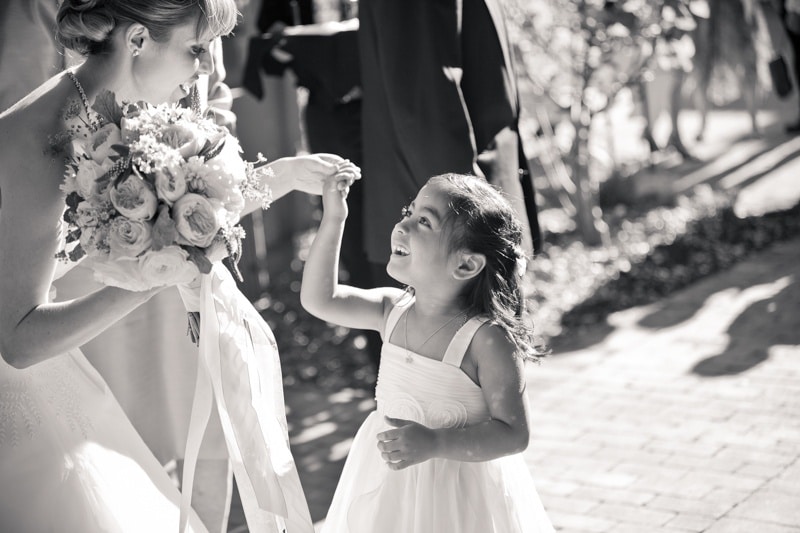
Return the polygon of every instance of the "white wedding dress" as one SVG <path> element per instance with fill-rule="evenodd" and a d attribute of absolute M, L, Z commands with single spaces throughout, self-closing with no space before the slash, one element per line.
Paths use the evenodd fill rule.
<path fill-rule="evenodd" d="M 0 360 L 0 531 L 18 533 L 74 533 L 117 532 L 144 533 L 177 532 L 179 524 L 180 494 L 162 466 L 147 447 L 130 422 L 98 372 L 90 365 L 82 353 L 77 349 L 24 369 L 17 369 Z M 190 512 L 188 531 L 206 532 L 195 513 Z"/>
<path fill-rule="evenodd" d="M 187 439 L 183 482 L 186 492 L 183 499 L 165 470 L 137 432 L 99 373 L 95 370 L 78 348 L 25 369 L 15 369 L 0 358 L 0 533 L 177 533 L 186 519 L 186 532 L 208 532 L 190 506 L 191 489 L 200 445 L 215 404 L 219 416 L 227 451 L 251 533 L 313 533 L 314 528 L 289 446 L 278 349 L 271 331 L 223 267 L 217 265 L 203 280 L 193 309 L 202 314 L 196 382 Z M 57 262 L 54 281 L 77 264 Z M 65 129 L 76 139 L 85 139 L 85 130 L 71 129 L 69 120 Z"/>

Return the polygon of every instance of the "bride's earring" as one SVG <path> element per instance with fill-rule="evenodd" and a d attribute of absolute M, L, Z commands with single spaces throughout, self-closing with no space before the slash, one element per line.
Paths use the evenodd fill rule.
<path fill-rule="evenodd" d="M 140 50 L 138 49 L 133 49 L 132 51 L 132 55 L 133 57 L 137 57 L 140 53 Z"/>

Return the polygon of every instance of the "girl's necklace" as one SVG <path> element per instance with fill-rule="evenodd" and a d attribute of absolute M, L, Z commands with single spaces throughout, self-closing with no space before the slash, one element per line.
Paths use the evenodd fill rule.
<path fill-rule="evenodd" d="M 453 322 L 458 318 L 463 316 L 463 320 L 459 327 L 459 329 L 465 325 L 468 318 L 467 311 L 465 310 L 451 318 L 439 327 L 423 341 L 415 351 L 417 353 L 438 333 Z M 410 310 L 404 314 L 404 339 L 406 355 L 405 359 L 407 363 L 412 363 L 413 361 L 412 355 L 409 349 L 408 336 L 408 316 L 411 310 Z"/>

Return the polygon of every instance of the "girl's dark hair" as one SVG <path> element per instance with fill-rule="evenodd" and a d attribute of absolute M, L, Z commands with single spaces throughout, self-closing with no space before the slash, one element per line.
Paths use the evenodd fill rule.
<path fill-rule="evenodd" d="M 532 322 L 527 312 L 521 283 L 526 259 L 522 246 L 522 228 L 511 205 L 499 190 L 483 179 L 475 176 L 449 173 L 432 177 L 428 183 L 437 185 L 448 196 L 450 212 L 445 219 L 450 251 L 466 250 L 486 256 L 486 266 L 468 285 L 463 296 L 465 305 L 471 314 L 488 315 L 493 323 L 503 328 L 524 358 L 536 360 L 543 354 L 535 345 Z"/>
<path fill-rule="evenodd" d="M 56 39 L 65 47 L 84 55 L 100 54 L 109 51 L 112 31 L 120 24 L 139 23 L 146 27 L 155 41 L 164 42 L 168 40 L 172 31 L 175 27 L 197 20 L 197 36 L 209 35 L 209 40 L 230 33 L 238 20 L 238 12 L 234 0 L 64 0 L 58 10 L 57 17 Z"/>

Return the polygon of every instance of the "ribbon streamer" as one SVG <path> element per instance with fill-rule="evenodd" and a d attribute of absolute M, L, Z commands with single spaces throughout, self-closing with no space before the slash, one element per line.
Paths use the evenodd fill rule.
<path fill-rule="evenodd" d="M 294 461 L 290 452 L 283 394 L 281 369 L 277 346 L 272 332 L 258 313 L 241 293 L 231 275 L 223 266 L 215 264 L 210 274 L 203 276 L 200 291 L 200 348 L 197 380 L 184 463 L 180 532 L 185 533 L 197 458 L 213 404 L 217 407 L 249 530 L 253 533 L 314 533 L 313 525 Z"/>

